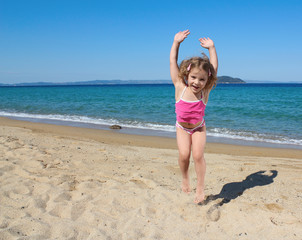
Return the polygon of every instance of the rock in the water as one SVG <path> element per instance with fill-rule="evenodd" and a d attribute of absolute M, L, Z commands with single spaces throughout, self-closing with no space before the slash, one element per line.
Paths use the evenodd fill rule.
<path fill-rule="evenodd" d="M 110 126 L 110 129 L 121 129 L 122 127 L 118 125 L 114 125 Z"/>

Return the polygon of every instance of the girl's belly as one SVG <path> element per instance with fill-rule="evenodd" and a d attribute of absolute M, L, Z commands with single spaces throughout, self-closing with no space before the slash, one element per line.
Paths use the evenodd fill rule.
<path fill-rule="evenodd" d="M 195 124 L 184 122 L 178 122 L 178 124 L 179 124 L 183 127 L 185 128 L 192 129 L 198 126 L 203 122 L 201 121 L 199 122 L 198 122 Z"/>

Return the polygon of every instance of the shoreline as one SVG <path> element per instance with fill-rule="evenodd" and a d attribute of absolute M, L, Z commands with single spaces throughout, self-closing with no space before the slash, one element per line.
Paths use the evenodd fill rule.
<path fill-rule="evenodd" d="M 0 115 L 0 117 L 16 120 L 24 121 L 29 122 L 50 124 L 54 125 L 67 126 L 91 129 L 106 130 L 112 131 L 109 126 L 116 125 L 121 125 L 122 128 L 115 132 L 132 135 L 154 136 L 159 137 L 176 138 L 175 125 L 159 125 L 160 127 L 159 129 L 157 125 L 151 126 L 134 126 L 127 124 L 115 122 L 105 122 L 101 123 L 95 122 L 76 120 L 72 119 L 68 119 L 44 118 L 40 116 L 39 117 L 6 115 L 5 115 Z M 247 137 L 247 139 L 238 137 L 232 135 L 228 136 L 223 133 L 221 136 L 217 135 L 217 132 L 212 132 L 210 127 L 207 131 L 207 143 L 217 143 L 235 145 L 246 146 L 259 147 L 283 149 L 295 149 L 302 150 L 302 144 L 297 144 L 285 142 L 274 142 L 269 139 L 265 140 L 257 139 L 257 137 L 254 139 L 248 139 L 251 137 Z M 161 129 L 163 126 L 165 130 Z"/>
<path fill-rule="evenodd" d="M 176 139 L 175 138 L 159 136 L 151 136 L 121 133 L 114 130 L 108 130 L 96 129 L 72 126 L 50 124 L 46 123 L 24 121 L 4 117 L 0 117 L 0 126 L 15 127 L 28 129 L 34 132 L 53 134 L 63 137 L 69 137 L 94 140 L 105 144 L 122 145 L 156 148 L 161 149 L 177 149 Z M 237 145 L 233 144 L 221 143 L 207 142 L 205 150 L 205 153 L 228 154 L 226 155 L 245 156 L 270 157 L 285 158 L 302 159 L 302 150 L 289 148 L 277 148 L 253 146 Z"/>

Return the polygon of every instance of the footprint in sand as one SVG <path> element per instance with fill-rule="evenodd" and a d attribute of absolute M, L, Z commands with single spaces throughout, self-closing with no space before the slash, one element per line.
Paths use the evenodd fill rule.
<path fill-rule="evenodd" d="M 27 195 L 31 195 L 32 191 L 32 190 L 29 186 L 32 184 L 29 184 L 25 182 L 26 183 L 22 182 L 24 183 L 20 186 L 17 186 L 13 188 L 11 192 L 16 193 L 14 194 Z"/>
<path fill-rule="evenodd" d="M 134 174 L 136 175 L 132 177 L 134 178 L 129 181 L 132 182 L 136 184 L 140 187 L 144 189 L 153 189 L 157 187 L 157 185 L 153 180 L 144 178 L 143 179 L 142 175 Z"/>
<path fill-rule="evenodd" d="M 54 201 L 55 202 L 64 202 L 68 201 L 67 202 L 71 200 L 72 197 L 71 196 L 69 193 L 64 193 L 66 192 L 62 193 L 55 198 Z"/>
<path fill-rule="evenodd" d="M 6 173 L 12 171 L 17 167 L 14 166 L 9 165 L 5 166 L 1 168 L 0 169 L 0 174 L 1 172 Z"/>
<path fill-rule="evenodd" d="M 211 207 L 210 208 L 207 212 L 207 218 L 210 220 L 215 222 L 219 220 L 221 215 L 220 208 L 219 210 L 220 205 L 218 204 L 216 204 Z"/>
<path fill-rule="evenodd" d="M 74 222 L 75 221 L 80 217 L 82 216 L 86 209 L 86 208 L 85 204 L 79 203 L 75 205 L 71 208 L 71 218 Z"/>
<path fill-rule="evenodd" d="M 130 181 L 136 184 L 140 187 L 144 189 L 150 188 L 143 182 L 143 181 L 135 179 L 131 179 Z"/>
<path fill-rule="evenodd" d="M 55 205 L 49 212 L 50 215 L 61 218 L 68 218 L 70 217 L 71 207 L 71 203 L 63 202 L 55 204 Z"/>
<path fill-rule="evenodd" d="M 39 212 L 41 214 L 46 212 L 46 209 L 49 201 L 49 197 L 48 194 L 42 194 L 44 195 L 39 196 L 41 195 L 32 196 L 27 203 L 27 208 L 36 210 L 35 211 L 35 212 Z"/>
<path fill-rule="evenodd" d="M 29 195 L 31 194 L 32 190 L 29 188 L 23 185 L 22 186 L 16 187 L 8 192 L 7 193 L 7 197 L 13 200 L 19 200 L 23 198 L 24 196 Z"/>
<path fill-rule="evenodd" d="M 35 199 L 35 205 L 36 207 L 41 209 L 42 211 L 46 211 L 45 210 L 47 207 L 48 201 L 49 203 L 50 198 L 48 194 L 45 194 L 39 197 L 40 198 Z"/>
<path fill-rule="evenodd" d="M 279 205 L 275 203 L 271 203 L 269 204 L 265 204 L 265 207 L 268 209 L 273 212 L 282 212 L 282 211 L 284 208 Z"/>

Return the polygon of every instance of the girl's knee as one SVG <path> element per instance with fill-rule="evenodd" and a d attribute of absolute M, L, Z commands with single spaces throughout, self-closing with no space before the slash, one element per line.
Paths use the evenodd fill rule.
<path fill-rule="evenodd" d="M 190 152 L 179 152 L 179 160 L 184 161 L 189 161 L 190 157 Z"/>
<path fill-rule="evenodd" d="M 195 162 L 203 163 L 205 161 L 204 154 L 193 154 L 193 158 Z"/>

